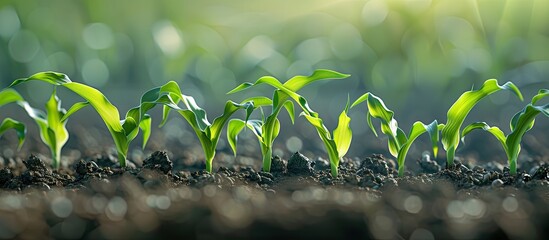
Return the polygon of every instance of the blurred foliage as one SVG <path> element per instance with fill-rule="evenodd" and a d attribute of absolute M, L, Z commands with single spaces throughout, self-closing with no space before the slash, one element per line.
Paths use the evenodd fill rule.
<path fill-rule="evenodd" d="M 489 78 L 515 82 L 528 95 L 548 85 L 549 67 L 549 13 L 549 0 L 465 0 L 461 1 L 439 0 L 305 0 L 297 1 L 235 0 L 231 1 L 213 0 L 168 0 L 156 1 L 134 0 L 62 0 L 30 1 L 2 0 L 0 4 L 0 86 L 4 87 L 14 79 L 40 71 L 51 70 L 67 73 L 72 78 L 103 90 L 116 105 L 129 106 L 137 104 L 138 97 L 144 90 L 174 80 L 181 83 L 183 92 L 196 98 L 199 105 L 218 113 L 222 111 L 223 103 L 230 97 L 224 94 L 243 81 L 253 81 L 262 75 L 272 75 L 282 80 L 297 74 L 308 75 L 316 68 L 327 68 L 352 75 L 352 80 L 320 84 L 302 94 L 327 118 L 327 124 L 335 124 L 340 106 L 344 105 L 348 91 L 354 97 L 366 91 L 373 92 L 394 108 L 405 127 L 417 120 L 430 121 L 434 118 L 444 120 L 445 112 L 461 93 Z M 524 105 L 504 94 L 489 98 L 493 101 L 484 109 L 502 108 L 487 115 L 498 123 L 507 123 L 513 113 Z M 365 132 L 364 122 L 353 123 L 358 134 Z"/>

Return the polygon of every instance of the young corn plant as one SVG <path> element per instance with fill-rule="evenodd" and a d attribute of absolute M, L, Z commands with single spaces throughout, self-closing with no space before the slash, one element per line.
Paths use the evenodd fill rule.
<path fill-rule="evenodd" d="M 138 107 L 130 109 L 127 113 L 125 119 L 120 120 L 120 115 L 118 109 L 98 90 L 87 85 L 71 81 L 68 76 L 62 73 L 52 72 L 40 72 L 29 77 L 15 80 L 10 86 L 11 87 L 30 81 L 42 81 L 57 86 L 61 86 L 75 93 L 87 101 L 75 103 L 66 113 L 60 109 L 58 99 L 52 95 L 46 107 L 48 112 L 48 117 L 36 115 L 35 121 L 40 125 L 43 124 L 49 126 L 52 130 L 43 131 L 43 136 L 47 136 L 48 140 L 56 151 L 64 140 L 63 131 L 65 122 L 69 116 L 87 106 L 91 106 L 95 109 L 106 125 L 114 141 L 118 154 L 119 163 L 121 167 L 126 167 L 126 158 L 130 143 L 137 135 L 140 129 L 143 130 L 143 145 L 144 147 L 150 135 L 151 123 L 150 117 Z M 59 133 L 60 135 L 53 138 L 51 136 Z"/>
<path fill-rule="evenodd" d="M 545 89 L 542 89 L 534 96 L 529 104 L 520 111 L 514 115 L 510 122 L 511 133 L 506 136 L 504 132 L 498 127 L 492 127 L 484 122 L 479 122 L 473 123 L 464 128 L 462 135 L 463 136 L 461 140 L 464 141 L 465 136 L 475 129 L 482 129 L 492 134 L 501 144 L 506 153 L 511 174 L 516 176 L 517 170 L 517 160 L 521 149 L 520 144 L 525 133 L 533 127 L 536 116 L 541 113 L 548 117 L 549 117 L 549 104 L 541 105 L 534 105 L 541 99 L 549 95 L 549 90 Z"/>
<path fill-rule="evenodd" d="M 278 100 L 284 93 L 278 90 L 274 94 L 275 103 L 270 99 L 266 97 L 254 97 L 246 99 L 242 103 L 250 101 L 254 102 L 254 107 L 272 106 L 272 113 L 277 113 L 269 115 L 266 119 L 262 109 L 261 112 L 262 119 L 245 120 L 237 119 L 233 119 L 229 121 L 227 131 L 227 138 L 230 146 L 235 156 L 237 153 L 237 142 L 238 134 L 246 127 L 253 131 L 259 142 L 263 159 L 263 171 L 270 171 L 272 151 L 272 145 L 275 139 L 278 135 L 280 131 L 280 123 L 277 117 L 279 111 L 284 107 L 288 113 L 293 124 L 294 122 L 294 107 L 293 102 L 289 101 L 282 103 Z M 268 127 L 272 124 L 272 128 Z"/>
<path fill-rule="evenodd" d="M 7 131 L 11 129 L 15 130 L 18 137 L 18 150 L 21 148 L 24 142 L 26 133 L 26 128 L 24 124 L 11 118 L 5 118 L 0 124 L 0 137 Z M 24 100 L 17 91 L 8 88 L 0 91 L 0 107 L 9 103 L 15 102 L 19 103 L 24 101 Z"/>
<path fill-rule="evenodd" d="M 293 123 L 294 119 L 294 104 L 289 100 L 294 100 L 304 110 L 305 114 L 311 117 L 318 117 L 317 113 L 310 109 L 305 99 L 297 93 L 300 89 L 316 81 L 332 79 L 343 79 L 349 77 L 349 75 L 336 72 L 330 70 L 320 69 L 314 71 L 312 75 L 308 76 L 295 76 L 289 79 L 283 84 L 277 79 L 271 76 L 265 76 L 260 78 L 254 83 L 243 83 L 227 93 L 232 94 L 262 84 L 266 84 L 275 88 L 272 103 L 272 110 L 269 116 L 261 122 L 253 121 L 249 124 L 255 124 L 251 127 L 256 130 L 260 127 L 261 131 L 253 131 L 260 139 L 263 158 L 263 171 L 269 172 L 271 167 L 272 148 L 275 140 L 278 135 L 280 128 L 280 124 L 278 119 L 278 115 L 283 108 L 286 108 Z M 233 123 L 233 125 L 238 125 L 238 123 Z M 240 123 L 242 129 L 244 125 Z M 339 162 L 339 159 L 333 161 Z M 334 172 L 337 176 L 337 171 Z"/>
<path fill-rule="evenodd" d="M 149 110 L 158 104 L 163 105 L 163 117 L 161 126 L 166 123 L 170 111 L 174 110 L 180 114 L 192 127 L 200 142 L 204 152 L 206 169 L 208 172 L 212 172 L 213 159 L 216 153 L 216 148 L 223 128 L 233 114 L 240 109 L 246 110 L 246 120 L 254 109 L 254 102 L 250 101 L 240 104 L 230 101 L 226 102 L 223 114 L 210 123 L 204 110 L 197 105 L 193 97 L 182 94 L 180 88 L 176 82 L 170 81 L 164 85 L 150 90 L 143 95 L 140 107 L 141 112 Z M 185 108 L 181 108 L 177 105 L 182 102 Z"/>
<path fill-rule="evenodd" d="M 429 124 L 426 125 L 419 121 L 415 122 L 412 127 L 408 136 L 404 132 L 399 126 L 394 116 L 394 112 L 388 109 L 380 98 L 369 92 L 361 96 L 350 106 L 353 107 L 365 101 L 366 101 L 368 110 L 366 114 L 368 126 L 373 132 L 376 137 L 378 136 L 377 132 L 373 126 L 372 117 L 379 119 L 381 124 L 381 130 L 388 138 L 388 148 L 392 156 L 397 157 L 398 167 L 398 172 L 399 176 L 403 176 L 405 172 L 405 159 L 411 145 L 420 135 L 427 132 L 430 136 L 434 156 L 437 157 L 438 149 L 439 131 L 443 126 L 442 124 L 438 124 L 437 120 L 435 120 Z"/>
<path fill-rule="evenodd" d="M 315 127 L 319 136 L 323 142 L 328 153 L 330 161 L 331 173 L 334 178 L 338 176 L 338 169 L 340 161 L 348 151 L 352 140 L 352 131 L 350 127 L 350 123 L 351 119 L 348 115 L 349 107 L 349 98 L 344 109 L 339 116 L 338 121 L 338 125 L 334 130 L 332 135 L 323 123 L 323 121 L 316 112 L 307 111 L 305 107 L 307 103 L 304 98 L 301 98 L 300 105 L 305 110 L 299 115 L 305 117 L 309 122 L 309 123 Z"/>
<path fill-rule="evenodd" d="M 485 97 L 501 90 L 508 90 L 515 94 L 522 102 L 523 98 L 522 95 L 518 88 L 511 82 L 508 82 L 500 86 L 496 79 L 490 79 L 485 81 L 481 88 L 477 90 L 473 90 L 463 93 L 447 112 L 447 122 L 442 129 L 441 136 L 443 146 L 447 153 L 447 167 L 452 166 L 454 161 L 455 153 L 460 141 L 460 129 L 465 119 L 473 107 L 481 100 Z"/>
<path fill-rule="evenodd" d="M 58 169 L 60 165 L 61 155 L 61 151 L 63 147 L 68 140 L 69 136 L 69 132 L 66 128 L 66 124 L 68 117 L 82 104 L 77 104 L 73 107 L 71 112 L 67 113 L 65 109 L 61 107 L 61 102 L 56 94 L 56 89 L 54 88 L 51 96 L 45 105 L 46 113 L 32 107 L 26 102 L 20 102 L 19 105 L 23 107 L 27 113 L 37 124 L 39 128 L 42 141 L 47 145 L 50 150 L 52 161 L 52 166 L 54 169 Z"/>

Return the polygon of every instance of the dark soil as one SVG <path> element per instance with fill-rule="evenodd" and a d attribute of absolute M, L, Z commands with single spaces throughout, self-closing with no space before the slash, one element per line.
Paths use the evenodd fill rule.
<path fill-rule="evenodd" d="M 76 161 L 70 168 L 51 170 L 39 157 L 31 156 L 26 160 L 4 159 L 0 173 L 0 239 L 42 239 L 46 238 L 69 239 L 291 239 L 349 239 L 545 239 L 549 231 L 549 165 L 539 161 L 523 162 L 517 176 L 511 176 L 508 169 L 492 162 L 481 166 L 472 166 L 458 161 L 448 168 L 426 157 L 418 161 L 422 171 L 398 178 L 394 161 L 375 155 L 362 159 L 345 159 L 340 164 L 340 176 L 332 179 L 328 160 L 318 158 L 313 161 L 298 153 L 293 154 L 287 161 L 274 156 L 270 173 L 259 171 L 253 167 L 240 164 L 221 166 L 211 174 L 194 168 L 202 164 L 192 163 L 172 162 L 166 152 L 154 152 L 141 163 L 131 163 L 122 170 L 112 156 L 100 156 Z"/>

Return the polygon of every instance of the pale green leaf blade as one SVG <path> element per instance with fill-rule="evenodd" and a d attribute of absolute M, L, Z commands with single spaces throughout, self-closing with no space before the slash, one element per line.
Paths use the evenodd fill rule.
<path fill-rule="evenodd" d="M 290 118 L 292 124 L 294 124 L 295 120 L 295 110 L 294 103 L 290 101 L 288 101 L 283 104 L 285 105 L 283 105 L 287 112 Z"/>
<path fill-rule="evenodd" d="M 24 82 L 35 80 L 41 81 L 54 85 L 62 85 L 68 83 L 72 82 L 71 81 L 68 76 L 62 73 L 60 73 L 48 71 L 49 72 L 40 72 L 33 75 L 27 78 L 18 79 L 11 83 L 12 84 L 8 87 L 12 87 Z"/>
<path fill-rule="evenodd" d="M 60 157 L 61 150 L 68 140 L 69 136 L 68 130 L 66 128 L 66 122 L 60 120 L 66 114 L 66 110 L 61 107 L 61 102 L 56 94 L 56 89 L 55 87 L 50 98 L 46 104 L 46 108 L 48 131 L 49 136 L 52 145 L 50 146 L 54 162 L 54 166 L 56 169 L 59 165 Z"/>
<path fill-rule="evenodd" d="M 48 123 L 46 114 L 40 110 L 32 107 L 27 103 L 29 102 L 18 102 L 18 103 L 27 113 L 37 124 L 39 128 L 41 140 L 48 146 L 52 146 L 52 139 L 50 139 L 48 132 Z"/>
<path fill-rule="evenodd" d="M 142 149 L 146 149 L 145 148 L 151 135 L 151 130 L 152 120 L 150 116 L 151 115 L 145 114 L 141 120 L 139 124 L 139 127 L 142 131 L 143 138 Z"/>
<path fill-rule="evenodd" d="M 342 158 L 347 152 L 350 146 L 352 139 L 352 131 L 350 127 L 351 118 L 348 115 L 347 116 L 350 104 L 349 99 L 348 100 L 345 109 L 341 113 L 338 120 L 338 125 L 333 133 L 334 137 L 333 139 L 337 148 L 339 158 Z"/>
<path fill-rule="evenodd" d="M 246 125 L 254 134 L 258 139 L 260 143 L 263 143 L 263 127 L 264 123 L 260 120 L 253 119 L 251 120 L 246 121 Z M 275 124 L 276 126 L 276 123 Z"/>
<path fill-rule="evenodd" d="M 335 71 L 324 69 L 317 69 L 309 76 L 295 76 L 290 79 L 282 85 L 291 91 L 296 92 L 305 86 L 309 84 L 319 80 L 336 79 L 345 79 L 351 75 L 339 73 Z"/>
<path fill-rule="evenodd" d="M 430 137 L 432 149 L 433 151 L 433 156 L 436 158 L 438 154 L 438 149 L 439 149 L 438 145 L 439 139 L 439 131 L 438 124 L 437 119 L 430 123 L 430 124 L 425 126 L 426 130 Z"/>
<path fill-rule="evenodd" d="M 406 135 L 402 129 L 398 128 L 398 126 L 395 126 L 396 130 L 396 142 L 398 146 L 400 146 L 404 144 L 408 139 Z M 396 120 L 395 119 L 394 124 L 396 124 Z"/>
<path fill-rule="evenodd" d="M 252 83 L 246 82 L 244 83 L 243 83 L 233 89 L 226 94 L 231 94 L 242 91 L 243 90 L 247 89 L 255 85 Z"/>
<path fill-rule="evenodd" d="M 10 129 L 14 129 L 15 130 L 18 137 L 18 149 L 19 151 L 24 142 L 26 133 L 26 126 L 22 123 L 18 121 L 14 120 L 10 118 L 5 118 L 0 125 L 0 136 L 5 132 Z"/>
<path fill-rule="evenodd" d="M 209 128 L 210 128 L 210 139 L 212 143 L 217 144 L 220 135 L 223 127 L 229 119 L 237 110 L 241 109 L 245 109 L 247 113 L 246 119 L 248 119 L 250 113 L 249 109 L 253 109 L 253 103 L 249 102 L 243 104 L 239 104 L 232 101 L 227 101 L 224 110 L 223 114 L 215 119 Z"/>
<path fill-rule="evenodd" d="M 351 103 L 351 108 L 352 108 L 361 103 L 368 100 L 370 93 L 369 92 L 362 95 L 356 100 L 355 100 L 352 105 Z"/>
<path fill-rule="evenodd" d="M 0 107 L 6 104 L 19 101 L 24 101 L 24 100 L 21 96 L 16 90 L 9 88 L 0 91 Z"/>
<path fill-rule="evenodd" d="M 128 117 L 121 121 L 124 132 L 129 133 L 129 135 L 127 135 L 127 138 L 132 140 L 136 137 L 138 132 L 136 130 L 138 127 L 139 126 L 136 120 L 132 117 Z"/>
<path fill-rule="evenodd" d="M 465 142 L 465 138 L 468 134 L 474 130 L 479 129 L 481 129 L 490 133 L 505 147 L 506 136 L 505 135 L 503 131 L 497 127 L 493 127 L 489 126 L 486 122 L 477 122 L 470 124 L 464 128 L 461 134 L 462 138 L 461 139 L 462 142 Z"/>
<path fill-rule="evenodd" d="M 78 102 L 72 105 L 67 111 L 60 120 L 62 122 L 66 122 L 70 116 L 77 112 L 83 108 L 90 105 L 90 103 L 88 102 Z"/>
<path fill-rule="evenodd" d="M 198 125 L 202 131 L 206 131 L 204 130 L 211 125 L 207 118 L 207 114 L 206 114 L 205 110 L 204 110 L 198 106 L 194 98 L 190 96 L 183 95 L 182 97 L 182 101 L 188 109 L 194 113 L 196 118 L 196 121 Z"/>
<path fill-rule="evenodd" d="M 547 89 L 540 89 L 536 95 L 532 98 L 531 103 L 532 105 L 537 103 L 540 100 L 548 96 L 549 96 L 549 90 Z"/>
<path fill-rule="evenodd" d="M 245 122 L 239 119 L 233 119 L 229 121 L 227 129 L 227 139 L 235 157 L 236 157 L 237 153 L 237 146 L 238 134 L 245 128 L 246 124 Z"/>
<path fill-rule="evenodd" d="M 254 108 L 257 108 L 267 106 L 271 106 L 273 103 L 273 101 L 267 97 L 259 96 L 255 96 L 257 97 L 251 97 L 241 101 L 241 104 L 245 104 L 247 102 L 252 102 L 254 106 Z"/>
<path fill-rule="evenodd" d="M 376 137 L 378 137 L 377 131 L 376 130 L 374 126 L 373 125 L 373 124 L 370 113 L 368 112 L 367 111 L 366 115 L 368 127 L 370 128 Z"/>
<path fill-rule="evenodd" d="M 275 120 L 272 133 L 272 137 L 275 138 L 279 135 L 280 131 L 280 126 L 281 128 L 280 121 L 277 119 L 275 119 Z M 255 127 L 253 128 L 257 130 L 255 132 L 259 131 L 258 130 L 257 127 Z M 256 135 L 257 137 L 257 134 Z"/>

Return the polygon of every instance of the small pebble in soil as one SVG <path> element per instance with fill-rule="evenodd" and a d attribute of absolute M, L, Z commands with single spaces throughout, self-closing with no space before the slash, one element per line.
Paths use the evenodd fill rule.
<path fill-rule="evenodd" d="M 492 187 L 497 188 L 502 187 L 504 184 L 503 180 L 499 179 L 497 179 L 493 181 L 491 185 Z"/>
<path fill-rule="evenodd" d="M 173 168 L 173 163 L 168 157 L 167 153 L 164 151 L 157 151 L 153 153 L 143 162 L 143 167 L 149 169 L 162 171 L 165 174 L 169 173 Z"/>
<path fill-rule="evenodd" d="M 287 164 L 288 172 L 296 174 L 310 174 L 314 171 L 313 170 L 311 166 L 311 161 L 306 157 L 300 153 L 298 152 L 297 152 L 292 155 L 288 161 L 288 166 Z"/>
<path fill-rule="evenodd" d="M 279 157 L 280 156 L 274 156 L 271 160 L 271 172 L 277 173 L 281 173 L 286 171 L 287 167 L 287 162 Z"/>

